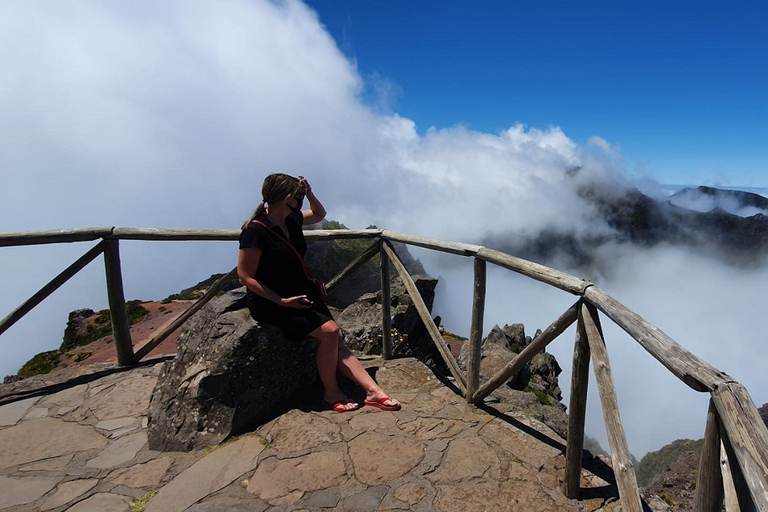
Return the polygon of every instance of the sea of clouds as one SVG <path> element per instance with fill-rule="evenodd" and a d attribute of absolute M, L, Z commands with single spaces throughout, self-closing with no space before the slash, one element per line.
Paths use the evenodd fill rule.
<path fill-rule="evenodd" d="M 575 235 L 610 232 L 609 228 L 576 193 L 568 171 L 580 167 L 578 180 L 635 184 L 619 152 L 599 134 L 580 146 L 558 127 L 529 127 L 511 120 L 508 130 L 485 134 L 461 126 L 418 129 L 413 120 L 398 115 L 370 80 L 341 52 L 314 12 L 299 1 L 131 2 L 60 1 L 52 3 L 5 1 L 0 24 L 0 131 L 3 186 L 0 190 L 0 232 L 103 226 L 236 229 L 260 200 L 260 184 L 266 173 L 280 171 L 307 176 L 333 219 L 357 229 L 371 224 L 413 234 L 476 243 L 496 233 L 527 238 L 543 230 Z M 671 246 L 647 248 L 612 243 L 599 249 L 590 279 L 690 350 L 745 384 L 758 406 L 766 401 L 766 373 L 760 366 L 768 352 L 761 301 L 768 265 L 747 270 L 726 266 L 704 255 Z M 689 390 L 619 330 L 603 322 L 631 451 L 638 457 L 678 437 L 702 437 L 708 397 Z M 123 242 L 121 252 L 126 299 L 158 300 L 236 264 L 236 245 L 228 242 Z M 106 307 L 103 265 L 99 258 L 0 338 L 3 351 L 0 375 L 15 373 L 33 354 L 59 346 L 69 310 Z M 548 325 L 575 301 L 575 297 L 502 270 L 490 268 L 485 332 L 495 324 L 523 322 L 529 334 Z M 8 313 L 94 244 L 80 243 L 0 249 L 0 315 Z M 448 329 L 466 335 L 471 312 L 472 260 L 413 250 L 431 274 L 441 277 L 435 309 Z M 567 396 L 574 332 L 570 331 L 550 346 L 564 370 L 560 383 Z M 588 431 L 606 446 L 595 383 L 591 387 Z M 643 181 L 643 188 L 663 191 L 663 186 Z"/>

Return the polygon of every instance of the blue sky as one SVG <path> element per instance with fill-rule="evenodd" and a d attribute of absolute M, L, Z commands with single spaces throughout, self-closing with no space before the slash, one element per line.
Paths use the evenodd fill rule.
<path fill-rule="evenodd" d="M 571 139 L 580 144 L 596 134 L 621 151 L 632 173 L 647 172 L 662 183 L 768 187 L 768 29 L 768 4 L 755 2 L 526 2 L 488 1 L 478 2 L 309 0 L 308 4 L 319 13 L 320 19 L 345 54 L 355 61 L 370 93 L 378 86 L 389 89 L 389 109 L 415 121 L 419 132 L 461 124 L 473 130 L 495 133 L 517 123 L 539 128 L 558 125 Z"/>

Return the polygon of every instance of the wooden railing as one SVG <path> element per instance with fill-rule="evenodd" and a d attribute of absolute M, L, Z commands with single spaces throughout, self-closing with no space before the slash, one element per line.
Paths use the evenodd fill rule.
<path fill-rule="evenodd" d="M 643 508 L 620 416 L 610 364 L 601 326 L 600 313 L 618 325 L 680 380 L 696 391 L 709 393 L 711 397 L 699 467 L 694 509 L 703 512 L 726 510 L 768 510 L 768 432 L 746 389 L 732 378 L 687 351 L 663 332 L 589 282 L 545 266 L 477 245 L 443 241 L 377 229 L 362 230 L 309 230 L 304 233 L 309 241 L 344 239 L 371 239 L 373 244 L 328 283 L 330 292 L 348 276 L 378 254 L 381 258 L 383 355 L 386 359 L 392 356 L 390 301 L 390 263 L 401 278 L 416 308 L 463 396 L 471 403 L 477 404 L 510 379 L 535 356 L 573 324 L 577 324 L 573 363 L 563 491 L 567 497 L 577 499 L 579 495 L 590 359 L 597 382 L 617 485 L 623 510 L 640 512 Z M 74 230 L 15 233 L 0 233 L 0 247 L 99 240 L 96 245 L 0 322 L 0 335 L 65 282 L 100 254 L 104 254 L 109 304 L 118 362 L 122 367 L 136 364 L 235 277 L 236 269 L 222 277 L 192 307 L 133 353 L 123 291 L 118 240 L 238 240 L 239 230 L 175 230 L 116 228 L 88 228 Z M 480 384 L 480 347 L 484 314 L 487 262 L 576 295 L 576 302 L 540 334 L 504 368 Z M 474 285 L 467 371 L 463 372 L 452 355 L 411 277 L 392 246 L 393 241 L 474 259 Z"/>

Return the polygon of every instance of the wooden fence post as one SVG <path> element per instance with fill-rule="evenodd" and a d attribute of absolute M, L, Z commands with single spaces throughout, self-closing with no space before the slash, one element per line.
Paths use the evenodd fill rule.
<path fill-rule="evenodd" d="M 721 441 L 719 433 L 719 422 L 714 402 L 710 398 L 703 444 L 698 469 L 696 492 L 694 499 L 694 512 L 721 512 L 724 496 L 724 489 L 720 461 Z"/>
<path fill-rule="evenodd" d="M 618 487 L 622 508 L 625 512 L 642 512 L 642 505 L 636 478 L 621 419 L 609 361 L 596 308 L 588 303 L 583 303 L 581 309 L 593 363 L 593 370 L 596 377 L 611 453 L 612 464 Z"/>
<path fill-rule="evenodd" d="M 119 252 L 119 241 L 115 239 L 105 239 L 106 243 L 104 252 L 107 292 L 118 366 L 133 366 L 133 350 L 124 294 Z"/>
<path fill-rule="evenodd" d="M 389 263 L 389 259 L 385 250 L 383 240 L 380 240 L 380 247 L 381 289 L 382 293 L 381 297 L 382 315 L 382 356 L 385 360 L 393 358 L 393 351 L 391 331 L 391 293 Z"/>
<path fill-rule="evenodd" d="M 564 484 L 564 494 L 571 499 L 577 499 L 580 491 L 580 481 L 583 453 L 587 398 L 589 378 L 590 351 L 581 307 L 579 309 L 577 328 L 573 359 L 573 366 L 571 390 L 568 419 L 568 432 L 566 454 L 566 462 Z"/>
<path fill-rule="evenodd" d="M 466 378 L 441 335 L 415 283 L 397 254 L 391 246 L 388 241 L 384 240 L 381 245 L 383 249 L 401 278 L 414 305 L 436 347 L 442 356 L 455 380 L 455 384 L 460 390 L 463 396 L 466 396 Z"/>
<path fill-rule="evenodd" d="M 482 336 L 483 332 L 484 313 L 486 289 L 486 262 L 478 258 L 474 258 L 474 285 L 472 313 L 467 370 L 467 389 L 466 400 L 472 404 L 472 397 L 479 387 Z"/>
<path fill-rule="evenodd" d="M 712 393 L 712 400 L 717 410 L 719 419 L 724 431 L 720 436 L 725 446 L 730 466 L 730 470 L 738 497 L 741 510 L 768 510 L 768 432 L 762 419 L 745 388 L 737 382 L 731 382 L 721 386 Z"/>
<path fill-rule="evenodd" d="M 232 281 L 237 277 L 237 266 L 232 271 L 221 277 L 211 285 L 207 292 L 201 297 L 188 309 L 179 315 L 169 323 L 161 327 L 152 338 L 136 351 L 134 355 L 134 363 L 138 363 L 157 346 L 186 322 L 191 317 L 202 308 Z"/>

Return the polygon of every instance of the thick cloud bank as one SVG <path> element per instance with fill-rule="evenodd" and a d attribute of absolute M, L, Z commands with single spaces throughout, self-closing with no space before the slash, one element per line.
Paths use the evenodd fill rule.
<path fill-rule="evenodd" d="M 608 183 L 626 182 L 622 157 L 600 136 L 580 147 L 557 127 L 528 127 L 510 120 L 510 128 L 499 133 L 480 133 L 460 127 L 418 129 L 413 121 L 381 108 L 388 98 L 359 76 L 354 63 L 345 58 L 311 9 L 297 1 L 138 2 L 122 3 L 4 1 L 0 27 L 0 138 L 2 232 L 95 226 L 237 228 L 259 200 L 261 180 L 268 172 L 283 171 L 307 176 L 330 212 L 329 217 L 356 229 L 375 224 L 398 231 L 474 243 L 496 233 L 528 239 L 542 231 L 574 235 L 611 231 L 575 191 L 574 180 Z M 742 272 L 673 248 L 646 249 L 617 245 L 603 248 L 599 285 L 703 357 L 743 382 L 761 404 L 766 380 L 756 366 L 764 343 L 758 293 L 765 271 Z M 637 456 L 676 437 L 698 437 L 703 430 L 706 402 L 670 380 L 650 356 L 641 357 L 628 341 L 609 343 L 630 443 Z M 236 264 L 234 244 L 123 242 L 121 247 L 127 299 L 159 299 Z M 103 272 L 98 261 L 1 337 L 5 356 L 0 374 L 14 373 L 32 354 L 58 347 L 68 312 L 79 307 L 106 307 Z M 493 269 L 486 330 L 496 323 L 525 322 L 530 333 L 549 324 L 574 299 Z M 9 312 L 90 247 L 86 244 L 0 249 L 3 290 L 0 307 Z M 432 273 L 444 276 L 437 310 L 449 328 L 461 332 L 469 321 L 466 259 L 459 263 L 419 253 Z M 563 367 L 570 365 L 569 342 L 560 342 L 558 357 Z M 600 424 L 600 412 L 591 412 L 592 422 Z"/>

